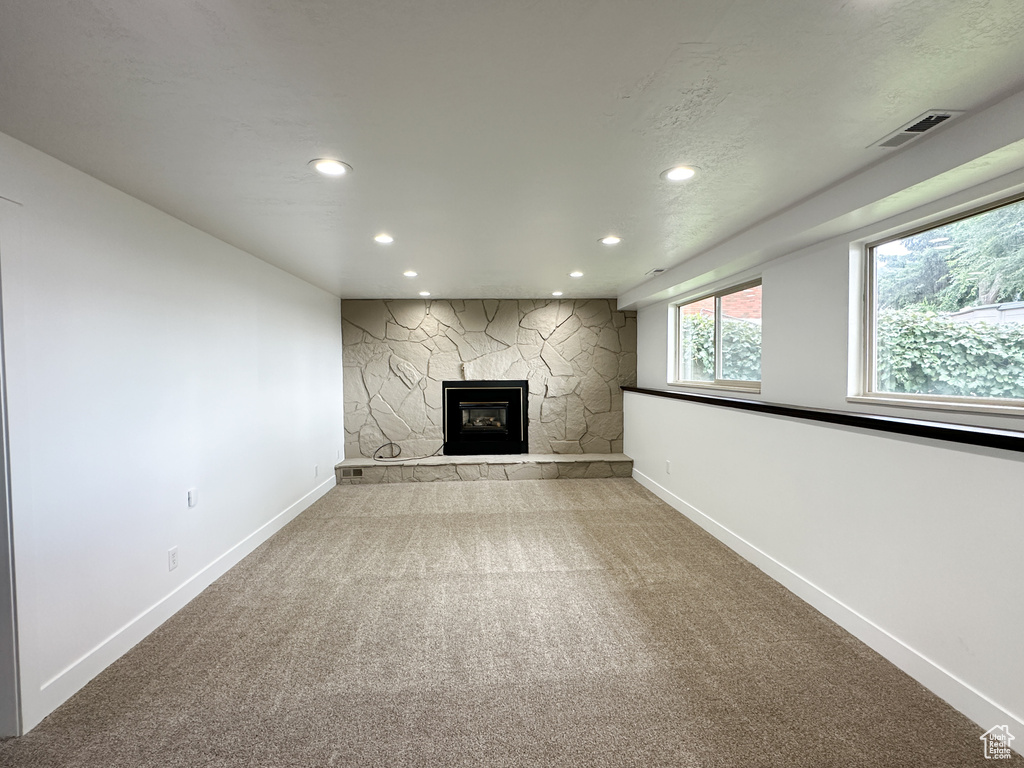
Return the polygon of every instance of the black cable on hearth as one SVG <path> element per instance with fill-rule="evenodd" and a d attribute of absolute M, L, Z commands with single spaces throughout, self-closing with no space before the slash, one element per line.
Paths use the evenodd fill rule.
<path fill-rule="evenodd" d="M 394 461 L 401 460 L 408 461 L 429 458 L 439 455 L 443 449 L 444 445 L 443 443 L 436 451 L 429 455 L 404 459 L 401 458 L 402 447 L 396 442 L 390 441 L 383 444 L 374 451 L 371 458 L 376 461 Z M 382 451 L 388 447 L 392 447 L 391 456 L 383 456 L 379 455 Z"/>

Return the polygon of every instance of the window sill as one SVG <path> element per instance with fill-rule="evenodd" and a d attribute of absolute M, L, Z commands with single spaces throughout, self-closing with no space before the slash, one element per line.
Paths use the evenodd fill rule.
<path fill-rule="evenodd" d="M 759 382 L 752 383 L 714 382 L 671 381 L 666 384 L 671 387 L 681 387 L 692 388 L 700 390 L 740 392 L 751 394 L 760 394 L 761 388 Z"/>
<path fill-rule="evenodd" d="M 952 413 L 956 412 L 983 415 L 1006 415 L 1024 417 L 1024 403 L 1017 403 L 1013 401 L 991 402 L 971 402 L 962 400 L 930 399 L 925 396 L 906 396 L 882 394 L 869 394 L 865 395 L 850 395 L 845 399 L 850 403 L 865 404 L 894 407 L 902 407 Z"/>

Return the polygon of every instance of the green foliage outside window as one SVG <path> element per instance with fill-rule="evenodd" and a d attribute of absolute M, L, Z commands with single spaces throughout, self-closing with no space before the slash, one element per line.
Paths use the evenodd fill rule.
<path fill-rule="evenodd" d="M 879 314 L 876 334 L 877 390 L 881 392 L 927 394 L 962 397 L 1024 398 L 1024 324 L 965 323 L 954 321 L 935 312 L 912 310 L 885 310 Z"/>
<path fill-rule="evenodd" d="M 722 331 L 723 361 L 722 378 L 731 381 L 761 381 L 761 324 L 747 320 L 724 318 Z M 714 380 L 714 316 L 702 314 L 682 315 L 683 335 L 688 340 L 687 351 L 693 367 L 691 381 Z"/>
<path fill-rule="evenodd" d="M 722 347 L 723 351 L 722 370 L 723 379 L 734 381 L 761 381 L 761 325 L 747 320 L 726 318 L 723 321 L 723 332 Z"/>
<path fill-rule="evenodd" d="M 914 309 L 954 312 L 970 307 L 1017 301 L 1024 299 L 1024 200 L 896 241 L 903 247 L 894 253 L 886 253 L 884 247 L 875 250 L 878 276 L 877 292 L 879 309 Z"/>
<path fill-rule="evenodd" d="M 713 381 L 715 372 L 714 355 L 714 316 L 705 314 L 689 314 L 681 316 L 681 331 L 685 342 L 682 353 L 684 357 L 684 370 L 681 374 L 681 379 L 695 381 Z"/>
<path fill-rule="evenodd" d="M 876 282 L 875 391 L 974 398 L 1024 398 L 1024 323 L 1008 315 L 1006 322 L 991 322 L 968 310 L 1021 301 L 1024 296 L 1024 200 L 874 247 Z"/>

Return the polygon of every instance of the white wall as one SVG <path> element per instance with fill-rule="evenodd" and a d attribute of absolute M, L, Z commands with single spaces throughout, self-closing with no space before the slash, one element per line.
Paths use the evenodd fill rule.
<path fill-rule="evenodd" d="M 0 248 L 9 407 L 22 703 L 26 731 L 332 485 L 333 468 L 343 449 L 340 300 L 0 134 L 0 195 L 20 204 L 0 217 Z M 169 573 L 167 551 L 178 546 L 180 566 Z M 199 504 L 189 509 L 185 495 L 195 487 Z"/>
<path fill-rule="evenodd" d="M 634 477 L 976 721 L 984 729 L 1007 722 L 1016 733 L 1024 732 L 1024 659 L 1019 650 L 1024 631 L 1024 574 L 1022 570 L 1024 455 L 882 434 L 631 393 L 625 397 L 625 452 L 635 460 Z M 881 163 L 697 258 L 676 268 L 676 274 L 619 298 L 621 306 L 638 306 L 638 384 L 644 388 L 667 389 L 669 303 L 760 275 L 763 281 L 762 392 L 753 398 L 778 403 L 1024 430 L 1024 416 L 967 414 L 850 403 L 846 400 L 860 296 L 855 244 L 1022 190 L 1021 136 L 1024 100 L 1020 93 L 944 135 L 929 138 Z M 935 151 L 955 145 L 962 167 L 949 169 L 948 152 Z M 971 159 L 973 136 L 989 141 Z M 901 193 L 896 187 L 903 177 L 916 186 Z M 757 252 L 742 250 L 745 242 L 757 243 Z M 871 191 L 887 196 L 872 204 Z M 836 221 L 847 221 L 846 229 L 836 232 Z M 998 149 L 995 136 L 1008 142 Z"/>
<path fill-rule="evenodd" d="M 634 476 L 643 484 L 978 723 L 981 730 L 1008 723 L 1013 733 L 1024 732 L 1024 658 L 1019 649 L 1024 627 L 1020 543 L 1024 538 L 1024 517 L 1019 513 L 1024 461 L 1020 454 L 975 450 L 630 393 L 625 397 L 626 453 L 634 459 Z"/>

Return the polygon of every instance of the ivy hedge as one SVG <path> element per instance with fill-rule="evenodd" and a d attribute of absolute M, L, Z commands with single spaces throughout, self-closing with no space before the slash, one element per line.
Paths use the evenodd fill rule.
<path fill-rule="evenodd" d="M 760 369 L 761 357 L 761 324 L 740 319 L 724 318 L 723 323 L 723 362 L 722 379 L 736 381 L 759 381 L 761 377 Z M 712 315 L 693 314 L 683 316 L 684 335 L 690 339 L 692 354 L 692 381 L 706 381 L 714 379 L 714 319 Z"/>
<path fill-rule="evenodd" d="M 882 392 L 927 394 L 968 397 L 1024 398 L 1024 324 L 1005 324 L 957 322 L 934 312 L 915 309 L 881 311 L 878 316 L 876 334 L 877 390 Z"/>
<path fill-rule="evenodd" d="M 958 322 L 935 312 L 918 309 L 884 310 L 878 316 L 876 342 L 878 392 L 930 394 L 949 396 L 1024 399 L 1024 324 L 1003 324 Z M 747 321 L 727 318 L 723 323 L 723 378 L 730 380 L 760 381 L 761 325 Z M 714 376 L 714 317 L 696 314 L 683 316 L 684 335 L 689 337 L 693 380 L 711 380 Z"/>

